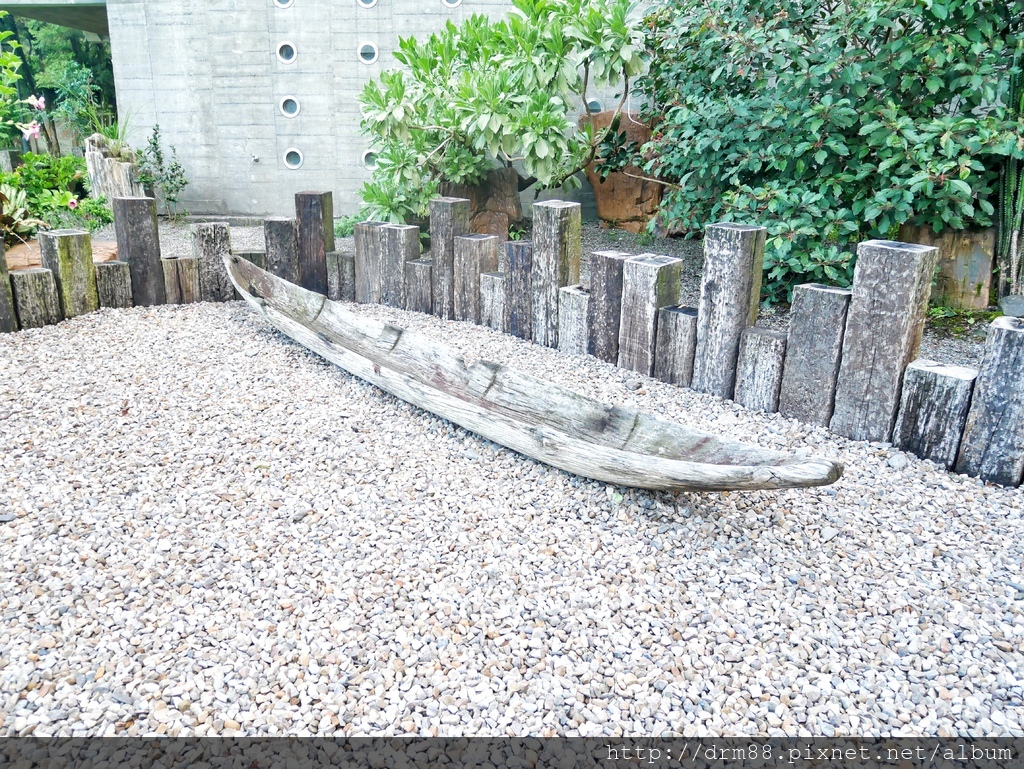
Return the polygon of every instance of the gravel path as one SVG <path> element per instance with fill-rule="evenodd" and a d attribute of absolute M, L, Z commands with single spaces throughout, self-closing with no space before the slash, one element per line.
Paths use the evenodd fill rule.
<path fill-rule="evenodd" d="M 1024 491 L 984 486 L 882 445 L 850 442 L 813 428 L 649 380 L 631 391 L 633 376 L 589 358 L 573 358 L 477 327 L 371 306 L 358 310 L 432 333 L 472 357 L 483 355 L 603 398 L 775 448 L 805 448 L 847 462 L 847 475 L 831 488 L 774 492 L 669 495 L 616 488 L 557 472 L 468 434 L 345 374 L 280 336 L 240 303 L 104 311 L 0 339 L 0 735 L 424 734 L 517 735 L 683 734 L 1024 735 L 1024 577 Z"/>

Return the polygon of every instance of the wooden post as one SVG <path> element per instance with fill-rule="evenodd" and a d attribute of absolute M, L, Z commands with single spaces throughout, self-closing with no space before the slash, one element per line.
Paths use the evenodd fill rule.
<path fill-rule="evenodd" d="M 228 223 L 224 222 L 194 223 L 191 228 L 191 235 L 193 256 L 197 260 L 199 275 L 199 287 L 201 300 L 215 302 L 232 300 L 234 289 L 229 277 L 224 259 L 230 252 L 230 232 Z"/>
<path fill-rule="evenodd" d="M 55 230 L 47 232 L 40 232 L 38 236 L 42 266 L 53 274 L 62 315 L 66 319 L 94 311 L 100 307 L 96 286 L 90 233 L 83 230 Z"/>
<path fill-rule="evenodd" d="M 777 412 L 787 343 L 787 333 L 761 328 L 751 327 L 743 331 L 738 357 L 734 400 L 745 408 L 771 413 Z"/>
<path fill-rule="evenodd" d="M 510 241 L 505 244 L 505 264 L 508 277 L 506 284 L 506 306 L 509 320 L 508 333 L 519 338 L 528 340 L 532 339 L 532 290 L 531 285 L 533 253 L 533 243 L 529 241 Z"/>
<path fill-rule="evenodd" d="M 886 441 L 890 438 L 897 413 L 903 373 L 908 363 L 916 357 L 921 338 L 938 250 L 932 247 L 873 240 L 860 244 L 845 332 L 833 414 L 830 423 L 831 430 L 853 440 Z"/>
<path fill-rule="evenodd" d="M 328 292 L 326 254 L 335 250 L 335 239 L 333 227 L 333 197 L 331 192 L 305 191 L 294 195 L 296 215 L 298 285 L 326 296 Z"/>
<path fill-rule="evenodd" d="M 508 333 L 508 310 L 506 302 L 506 292 L 507 274 L 500 272 L 487 272 L 480 275 L 481 319 L 482 324 L 502 333 Z"/>
<path fill-rule="evenodd" d="M 163 259 L 162 264 L 168 304 L 187 304 L 201 301 L 201 297 L 199 285 L 199 271 L 198 260 L 193 257 Z"/>
<path fill-rule="evenodd" d="M 432 312 L 433 290 L 432 276 L 433 262 L 429 259 L 417 259 L 405 263 L 406 277 L 406 300 L 405 309 L 429 314 Z"/>
<path fill-rule="evenodd" d="M 135 306 L 152 306 L 166 303 L 165 287 L 162 268 L 156 207 L 153 197 L 115 197 L 111 199 L 118 249 L 118 259 L 129 264 L 132 283 L 132 293 Z"/>
<path fill-rule="evenodd" d="M 956 471 L 1008 486 L 1020 485 L 1024 474 L 1024 361 L 1024 319 L 1002 316 L 993 320 L 989 328 L 984 355 L 956 464 Z"/>
<path fill-rule="evenodd" d="M 454 312 L 456 320 L 468 321 L 479 324 L 481 320 L 480 293 L 480 274 L 487 272 L 492 272 L 498 270 L 498 254 L 501 240 L 496 236 L 488 235 L 467 235 L 454 238 Z"/>
<path fill-rule="evenodd" d="M 96 281 L 99 303 L 101 307 L 121 308 L 129 308 L 133 306 L 132 289 L 130 267 L 126 262 L 118 261 L 109 261 L 95 264 Z"/>
<path fill-rule="evenodd" d="M 832 416 L 848 309 L 851 293 L 850 289 L 816 284 L 802 284 L 794 289 L 790 318 L 789 333 L 778 411 L 784 416 L 814 425 L 827 426 Z"/>
<path fill-rule="evenodd" d="M 381 227 L 381 303 L 392 307 L 405 308 L 405 266 L 407 262 L 418 259 L 420 254 L 420 230 L 418 226 L 389 224 Z"/>
<path fill-rule="evenodd" d="M 455 238 L 470 233 L 471 201 L 467 199 L 446 197 L 430 200 L 430 226 L 433 291 L 432 312 L 439 317 L 450 320 L 455 318 L 454 298 L 455 292 Z"/>
<path fill-rule="evenodd" d="M 379 303 L 381 299 L 382 285 L 381 281 L 382 259 L 382 228 L 386 226 L 386 222 L 366 221 L 357 223 L 354 227 L 355 250 L 354 254 L 355 286 L 355 301 L 359 303 Z"/>
<path fill-rule="evenodd" d="M 589 351 L 600 360 L 614 364 L 618 362 L 622 293 L 623 263 L 632 256 L 628 253 L 616 251 L 599 251 L 591 253 L 589 273 L 591 297 L 589 308 L 589 324 L 590 334 Z"/>
<path fill-rule="evenodd" d="M 32 268 L 24 270 L 15 270 L 10 272 L 12 292 L 18 323 L 22 329 L 36 328 L 60 322 L 62 318 L 57 292 L 55 280 L 51 271 L 43 268 Z"/>
<path fill-rule="evenodd" d="M 590 296 L 589 292 L 580 285 L 575 285 L 561 288 L 559 292 L 559 314 L 558 349 L 563 352 L 579 355 L 587 354 L 589 343 L 589 334 L 588 317 Z"/>
<path fill-rule="evenodd" d="M 932 461 L 948 469 L 954 465 L 968 414 L 973 388 L 979 371 L 972 368 L 937 363 L 933 361 L 918 359 L 908 365 L 904 377 L 900 408 L 893 434 L 893 443 L 896 447 Z"/>
<path fill-rule="evenodd" d="M 263 269 L 266 269 L 266 255 L 265 251 L 235 251 L 234 253 L 238 256 Z"/>
<path fill-rule="evenodd" d="M 161 260 L 161 263 L 165 285 L 166 304 L 182 304 L 177 269 L 177 258 L 166 258 Z"/>
<path fill-rule="evenodd" d="M 5 256 L 3 239 L 0 237 L 0 333 L 7 333 L 17 331 L 18 327 L 7 262 Z"/>
<path fill-rule="evenodd" d="M 626 260 L 623 265 L 621 313 L 618 366 L 649 376 L 653 373 L 654 365 L 658 315 L 661 308 L 678 303 L 682 260 L 677 258 L 650 254 L 643 254 Z"/>
<path fill-rule="evenodd" d="M 693 390 L 729 399 L 733 396 L 740 339 L 742 331 L 756 322 L 759 304 L 766 230 L 762 227 L 725 223 L 709 225 L 705 230 L 704 247 L 705 254 L 698 313 L 697 341 L 692 382 Z"/>
<path fill-rule="evenodd" d="M 558 317 L 559 289 L 579 282 L 581 247 L 581 207 L 579 203 L 552 200 L 534 203 L 533 241 L 534 245 L 531 280 L 532 302 L 532 335 L 535 342 L 550 347 L 558 347 Z"/>
<path fill-rule="evenodd" d="M 659 309 L 655 354 L 654 377 L 662 381 L 688 388 L 692 380 L 694 353 L 696 345 L 697 308 L 677 306 L 670 306 Z"/>
<path fill-rule="evenodd" d="M 298 281 L 298 244 L 297 226 L 295 219 L 272 217 L 264 220 L 265 255 L 265 269 L 272 274 L 285 280 L 294 283 Z"/>
<path fill-rule="evenodd" d="M 355 260 L 354 253 L 349 251 L 333 251 L 326 254 L 326 259 L 328 282 L 328 298 L 335 301 L 353 302 L 355 298 Z"/>

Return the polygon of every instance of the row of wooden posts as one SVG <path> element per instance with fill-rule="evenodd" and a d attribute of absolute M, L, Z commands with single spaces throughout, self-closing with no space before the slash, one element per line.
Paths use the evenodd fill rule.
<path fill-rule="evenodd" d="M 681 260 L 666 256 L 608 251 L 582 253 L 580 205 L 550 200 L 534 204 L 533 242 L 470 234 L 470 200 L 438 197 L 430 205 L 431 252 L 421 259 L 419 227 L 375 222 L 356 224 L 354 251 L 335 251 L 331 192 L 297 193 L 295 217 L 264 221 L 265 251 L 239 254 L 278 276 L 335 300 L 382 304 L 479 324 L 573 354 L 588 354 L 631 371 L 815 425 L 856 440 L 888 442 L 945 467 L 1003 485 L 1019 486 L 1024 475 L 1024 321 L 1003 317 L 992 322 L 980 371 L 917 359 L 938 249 L 887 240 L 861 243 L 852 290 L 807 283 L 795 289 L 788 333 L 756 327 L 766 229 L 734 224 L 710 225 L 704 235 L 705 259 L 698 308 L 679 306 Z M 105 307 L 228 300 L 235 297 L 222 257 L 231 250 L 227 223 L 192 225 L 193 257 L 161 259 L 154 200 L 143 197 L 113 199 L 120 262 L 93 265 L 87 232 L 57 231 L 40 235 L 43 269 L 16 271 L 0 283 L 0 330 L 37 326 Z"/>

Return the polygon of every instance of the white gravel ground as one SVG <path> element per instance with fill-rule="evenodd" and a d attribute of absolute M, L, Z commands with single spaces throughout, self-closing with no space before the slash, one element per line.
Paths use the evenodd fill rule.
<path fill-rule="evenodd" d="M 830 488 L 776 492 L 667 495 L 615 488 L 553 470 L 493 445 L 360 382 L 281 337 L 240 303 L 105 311 L 0 339 L 0 735 L 219 734 L 659 735 L 1024 735 L 1023 491 L 986 486 L 881 445 L 849 442 L 816 429 L 641 378 L 590 359 L 568 357 L 487 330 L 379 308 L 361 309 L 436 334 L 473 356 L 485 355 L 596 396 L 777 448 L 809 447 L 848 463 L 845 478 Z"/>

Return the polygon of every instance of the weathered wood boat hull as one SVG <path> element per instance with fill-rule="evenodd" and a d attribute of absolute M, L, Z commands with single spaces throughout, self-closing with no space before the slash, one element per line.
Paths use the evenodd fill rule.
<path fill-rule="evenodd" d="M 806 459 L 736 442 L 671 423 L 628 409 L 604 404 L 548 382 L 482 360 L 469 365 L 447 347 L 422 335 L 357 315 L 339 304 L 266 272 L 237 255 L 225 256 L 228 272 L 240 295 L 283 333 L 352 374 L 404 400 L 522 454 L 574 474 L 614 484 L 657 490 L 690 490 L 694 491 L 770 489 L 824 485 L 835 482 L 842 474 L 842 465 L 827 460 Z"/>

